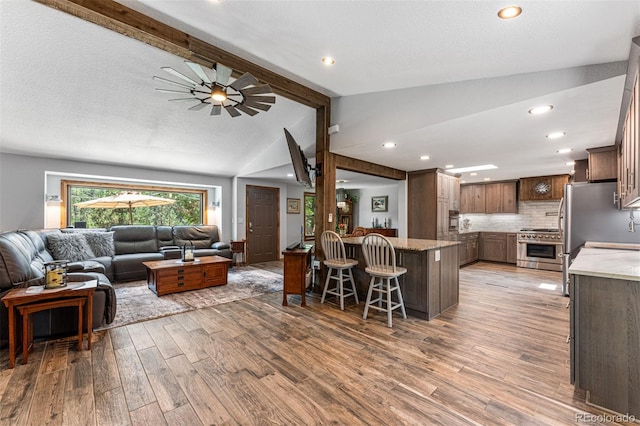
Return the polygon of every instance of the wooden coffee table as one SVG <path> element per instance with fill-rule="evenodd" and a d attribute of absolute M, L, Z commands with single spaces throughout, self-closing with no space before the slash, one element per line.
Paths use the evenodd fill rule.
<path fill-rule="evenodd" d="M 172 259 L 156 261 L 148 261 L 143 263 L 147 269 L 148 287 L 159 296 L 172 293 L 200 289 L 213 286 L 223 285 L 227 284 L 228 269 L 233 260 L 219 256 L 205 256 L 203 257 L 197 257 L 194 261 L 184 262 L 178 259 Z"/>

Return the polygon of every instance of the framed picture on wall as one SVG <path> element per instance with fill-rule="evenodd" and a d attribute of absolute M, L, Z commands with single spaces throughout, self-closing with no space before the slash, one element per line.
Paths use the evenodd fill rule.
<path fill-rule="evenodd" d="M 287 199 L 287 213 L 290 214 L 299 214 L 300 212 L 300 199 L 288 198 Z"/>
<path fill-rule="evenodd" d="M 387 212 L 388 210 L 388 196 L 372 196 L 371 199 L 371 211 L 374 212 Z"/>

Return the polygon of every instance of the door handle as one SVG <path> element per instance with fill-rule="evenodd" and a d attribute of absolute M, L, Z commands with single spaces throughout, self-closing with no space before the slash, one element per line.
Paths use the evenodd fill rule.
<path fill-rule="evenodd" d="M 249 222 L 249 232 L 252 233 L 253 231 L 252 226 L 252 222 Z"/>

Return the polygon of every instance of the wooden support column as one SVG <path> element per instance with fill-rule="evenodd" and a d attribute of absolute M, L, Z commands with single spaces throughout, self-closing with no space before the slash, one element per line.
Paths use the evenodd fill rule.
<path fill-rule="evenodd" d="M 316 121 L 316 166 L 321 168 L 321 174 L 316 177 L 315 185 L 316 197 L 315 226 L 315 255 L 320 259 L 324 259 L 320 239 L 321 234 L 326 230 L 331 230 L 335 228 L 335 217 L 329 223 L 329 214 L 335 216 L 336 206 L 335 192 L 336 172 L 334 156 L 329 150 L 330 146 L 330 141 L 328 133 L 328 129 L 330 117 L 330 106 L 317 108 Z"/>

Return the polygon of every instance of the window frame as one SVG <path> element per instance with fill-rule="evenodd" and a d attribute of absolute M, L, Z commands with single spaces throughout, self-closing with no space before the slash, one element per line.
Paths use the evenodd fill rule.
<path fill-rule="evenodd" d="M 307 198 L 313 198 L 313 215 L 310 216 L 314 225 L 312 229 L 316 230 L 315 229 L 315 222 L 316 202 L 317 198 L 315 192 L 303 192 L 303 222 L 304 236 L 304 240 L 307 241 L 315 240 L 315 232 L 307 234 L 307 207 L 306 209 L 307 203 Z"/>
<path fill-rule="evenodd" d="M 167 192 L 186 193 L 199 194 L 201 198 L 200 215 L 200 224 L 208 224 L 207 219 L 208 193 L 208 189 L 198 189 L 182 187 L 176 187 L 153 185 L 136 184 L 95 181 L 88 181 L 61 180 L 61 194 L 64 194 L 63 203 L 61 204 L 60 215 L 61 228 L 69 227 L 71 210 L 69 205 L 71 198 L 71 189 L 74 187 L 85 187 L 101 189 L 121 189 L 124 191 L 146 191 Z"/>

